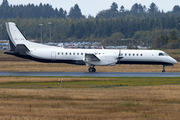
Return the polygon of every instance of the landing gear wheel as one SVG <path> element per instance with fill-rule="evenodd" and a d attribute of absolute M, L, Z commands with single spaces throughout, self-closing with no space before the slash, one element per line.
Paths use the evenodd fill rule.
<path fill-rule="evenodd" d="M 87 70 L 90 72 L 93 72 L 93 69 L 91 67 Z"/>
<path fill-rule="evenodd" d="M 96 69 L 93 67 L 91 67 L 87 70 L 90 72 L 96 72 Z"/>
<path fill-rule="evenodd" d="M 162 70 L 162 72 L 165 72 L 165 70 Z"/>

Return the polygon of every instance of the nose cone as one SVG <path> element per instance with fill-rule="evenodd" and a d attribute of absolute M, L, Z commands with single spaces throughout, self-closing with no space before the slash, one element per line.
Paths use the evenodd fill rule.
<path fill-rule="evenodd" d="M 170 61 L 172 64 L 176 64 L 178 62 L 173 58 L 172 57 Z"/>

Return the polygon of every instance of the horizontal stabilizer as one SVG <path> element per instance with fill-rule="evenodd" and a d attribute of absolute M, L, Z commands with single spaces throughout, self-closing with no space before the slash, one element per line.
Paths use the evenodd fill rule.
<path fill-rule="evenodd" d="M 24 53 L 29 52 L 29 49 L 23 44 L 18 44 L 16 47 L 15 52 L 20 53 Z"/>
<path fill-rule="evenodd" d="M 3 53 L 8 54 L 19 54 L 26 55 L 26 53 L 30 51 L 29 50 L 24 44 L 18 44 L 13 52 L 12 50 L 10 51 L 6 51 Z"/>

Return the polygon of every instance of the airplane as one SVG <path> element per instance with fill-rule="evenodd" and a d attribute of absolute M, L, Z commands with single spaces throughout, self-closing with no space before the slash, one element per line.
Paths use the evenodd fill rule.
<path fill-rule="evenodd" d="M 95 66 L 113 66 L 119 64 L 137 64 L 158 65 L 162 65 L 163 67 L 162 73 L 163 72 L 165 72 L 165 66 L 172 66 L 178 62 L 164 52 L 160 50 L 139 50 L 117 49 L 67 49 L 54 46 L 50 46 L 39 43 L 37 43 L 31 42 L 25 39 L 25 38 L 17 27 L 15 23 L 11 22 L 7 22 L 5 23 L 7 32 L 9 37 L 10 49 L 9 51 L 5 51 L 4 53 L 27 59 L 29 59 L 35 61 L 47 63 L 65 63 L 79 65 L 85 65 L 89 67 L 88 71 L 91 72 L 96 72 Z"/>

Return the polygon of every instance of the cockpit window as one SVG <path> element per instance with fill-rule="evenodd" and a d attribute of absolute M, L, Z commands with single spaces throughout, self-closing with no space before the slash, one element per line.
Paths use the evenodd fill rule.
<path fill-rule="evenodd" d="M 164 53 L 165 56 L 168 56 L 168 54 Z"/>
<path fill-rule="evenodd" d="M 169 56 L 165 53 L 159 53 L 159 56 Z"/>
<path fill-rule="evenodd" d="M 164 56 L 163 53 L 159 53 L 159 56 Z"/>

